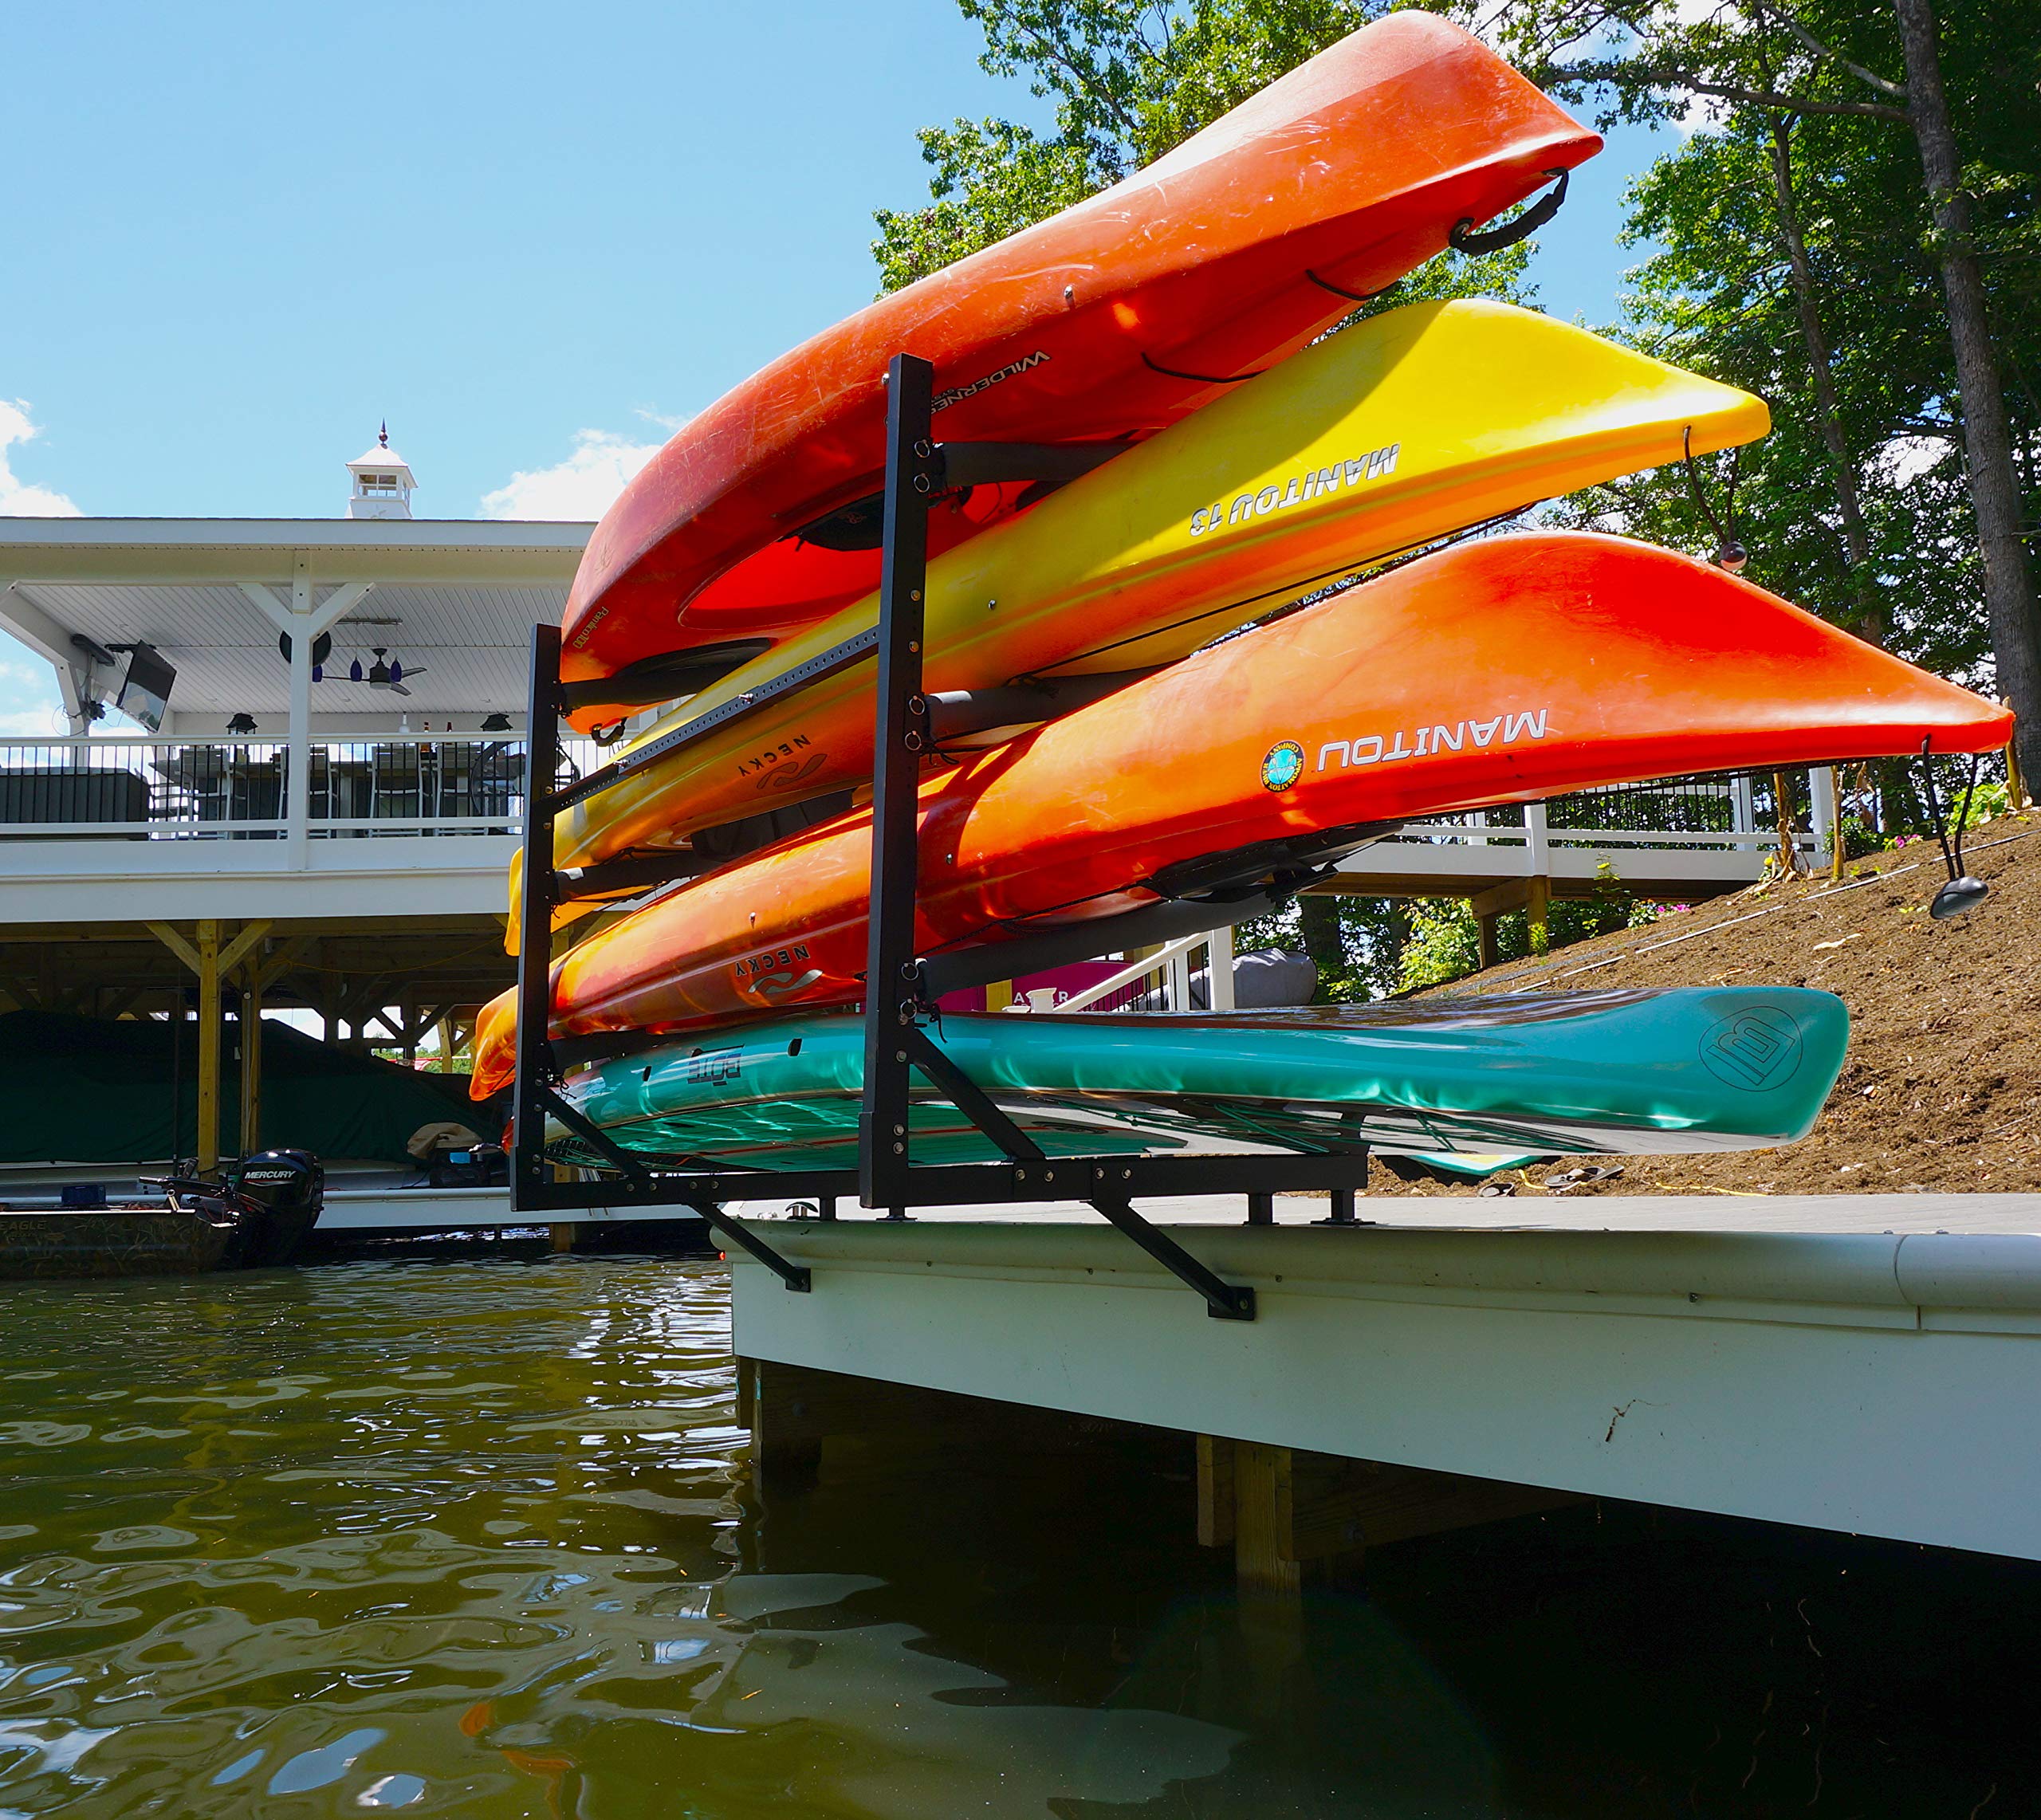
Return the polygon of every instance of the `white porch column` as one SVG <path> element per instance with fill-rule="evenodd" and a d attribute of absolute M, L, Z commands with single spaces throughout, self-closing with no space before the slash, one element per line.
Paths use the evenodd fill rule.
<path fill-rule="evenodd" d="M 287 603 L 265 584 L 241 583 L 242 592 L 291 640 L 287 783 L 287 864 L 293 870 L 305 870 L 309 864 L 309 823 L 312 752 L 311 703 L 313 653 L 317 639 L 371 592 L 375 584 L 359 581 L 342 584 L 314 610 L 310 557 L 301 551 L 293 554 L 291 595 Z"/>
<path fill-rule="evenodd" d="M 311 768 L 311 696 L 313 647 L 312 579 L 309 557 L 301 551 L 293 556 L 290 614 L 294 625 L 291 639 L 287 798 L 288 863 L 293 870 L 304 870 L 309 863 L 309 816 Z"/>

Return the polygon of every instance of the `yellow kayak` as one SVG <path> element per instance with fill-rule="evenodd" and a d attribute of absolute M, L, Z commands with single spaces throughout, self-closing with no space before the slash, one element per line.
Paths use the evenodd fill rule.
<path fill-rule="evenodd" d="M 1763 402 L 1545 316 L 1497 302 L 1418 305 L 1369 320 L 1318 344 L 1065 488 L 1029 513 L 932 561 L 927 585 L 925 686 L 929 693 L 990 690 L 1017 681 L 1064 685 L 1002 730 L 1079 705 L 1084 676 L 1113 676 L 1167 663 L 1306 593 L 1413 546 L 1547 497 L 1677 458 L 1689 434 L 1695 454 L 1754 440 L 1769 428 Z M 867 781 L 872 765 L 872 666 L 861 662 L 691 741 L 559 818 L 555 863 L 580 867 L 628 853 L 685 846 L 694 832 Z M 632 751 L 848 641 L 876 623 L 875 595 L 776 648 L 667 713 L 632 741 Z"/>

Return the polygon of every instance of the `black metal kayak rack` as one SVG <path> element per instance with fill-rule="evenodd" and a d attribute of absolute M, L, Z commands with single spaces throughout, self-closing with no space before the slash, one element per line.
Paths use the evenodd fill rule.
<path fill-rule="evenodd" d="M 914 939 L 918 868 L 918 784 L 931 741 L 930 709 L 922 687 L 929 509 L 946 490 L 993 481 L 1062 478 L 1087 465 L 1083 452 L 1052 446 L 934 441 L 930 364 L 900 353 L 890 363 L 879 624 L 765 686 L 709 711 L 613 763 L 562 785 L 560 630 L 542 624 L 533 631 L 530 687 L 510 1178 L 513 1211 L 536 1215 L 592 1206 L 686 1208 L 800 1292 L 812 1287 L 810 1270 L 785 1258 L 725 1205 L 744 1198 L 813 1198 L 826 1221 L 845 1199 L 902 1220 L 910 1209 L 1050 1200 L 1085 1203 L 1202 1296 L 1215 1319 L 1254 1319 L 1254 1291 L 1225 1282 L 1133 1209 L 1137 1197 L 1247 1194 L 1249 1224 L 1271 1224 L 1276 1192 L 1330 1192 L 1331 1225 L 1355 1224 L 1354 1193 L 1366 1184 L 1369 1153 L 1363 1144 L 1320 1153 L 1211 1154 L 1074 1159 L 1049 1157 L 956 1066 L 930 1028 L 934 993 Z M 565 875 L 553 867 L 555 819 L 696 737 L 870 656 L 877 659 L 871 890 L 863 1024 L 863 1079 L 857 1166 L 800 1171 L 746 1169 L 623 1149 L 584 1117 L 560 1089 L 563 1070 L 549 1031 L 553 914 L 564 901 L 687 875 L 700 862 L 623 860 Z M 1001 1162 L 929 1165 L 911 1160 L 910 1078 L 917 1069 L 1004 1154 Z M 550 1117 L 601 1159 L 602 1180 L 553 1181 L 544 1138 Z M 1107 940 L 1131 920 L 1093 925 Z M 1249 914 L 1266 902 L 1236 904 Z"/>

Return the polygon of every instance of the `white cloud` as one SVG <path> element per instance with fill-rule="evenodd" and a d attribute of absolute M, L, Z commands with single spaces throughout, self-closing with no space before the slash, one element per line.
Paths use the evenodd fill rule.
<path fill-rule="evenodd" d="M 0 516 L 80 516 L 80 508 L 67 497 L 52 489 L 20 480 L 13 474 L 6 450 L 14 443 L 26 444 L 40 433 L 29 415 L 29 407 L 26 400 L 10 401 L 0 396 Z"/>
<path fill-rule="evenodd" d="M 47 739 L 69 733 L 54 674 L 49 666 L 10 639 L 0 635 L 0 737 Z"/>
<path fill-rule="evenodd" d="M 563 461 L 549 467 L 514 472 L 509 482 L 483 496 L 481 504 L 483 517 L 494 519 L 576 521 L 599 520 L 630 480 L 656 454 L 660 444 L 634 442 L 622 434 L 600 430 L 583 430 L 575 433 L 573 451 Z"/>

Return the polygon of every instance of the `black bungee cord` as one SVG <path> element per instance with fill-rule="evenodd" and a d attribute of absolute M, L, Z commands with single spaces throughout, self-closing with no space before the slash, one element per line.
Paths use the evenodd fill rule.
<path fill-rule="evenodd" d="M 1683 430 L 1683 465 L 1694 501 L 1715 533 L 1717 545 L 1714 562 L 1731 575 L 1740 575 L 1748 562 L 1748 551 L 1734 532 L 1734 496 L 1740 463 L 1741 447 L 1732 452 L 1728 478 L 1725 488 L 1723 516 L 1718 517 L 1707 497 L 1691 451 L 1692 425 Z"/>
<path fill-rule="evenodd" d="M 1964 871 L 1962 844 L 1980 772 L 1981 754 L 1971 754 L 1968 779 L 1954 833 L 1953 846 L 1936 796 L 1930 749 L 1931 736 L 1923 736 L 1921 751 L 1923 778 L 1929 815 L 1935 827 L 1948 876 L 1929 906 L 1929 914 L 1936 921 L 1949 920 L 1964 914 L 1980 905 L 1989 894 L 1989 886 Z"/>

